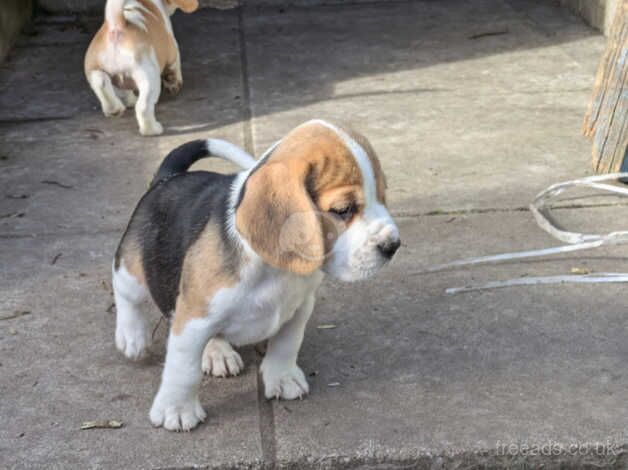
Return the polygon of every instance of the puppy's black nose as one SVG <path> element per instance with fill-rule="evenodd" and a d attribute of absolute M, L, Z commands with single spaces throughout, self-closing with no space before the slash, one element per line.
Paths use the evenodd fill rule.
<path fill-rule="evenodd" d="M 400 239 L 396 239 L 387 241 L 377 245 L 378 248 L 384 257 L 391 259 L 400 246 Z"/>

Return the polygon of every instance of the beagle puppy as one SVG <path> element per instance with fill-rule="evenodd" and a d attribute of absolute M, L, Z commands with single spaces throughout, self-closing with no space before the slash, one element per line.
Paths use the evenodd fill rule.
<path fill-rule="evenodd" d="M 171 430 L 190 430 L 206 418 L 198 393 L 203 371 L 215 376 L 236 375 L 244 365 L 233 347 L 268 340 L 267 352 L 260 366 L 266 398 L 296 399 L 308 393 L 308 382 L 296 362 L 306 324 L 315 304 L 315 294 L 325 274 L 346 282 L 370 278 L 393 257 L 400 244 L 399 231 L 385 205 L 385 180 L 378 158 L 367 140 L 358 133 L 318 119 L 300 125 L 275 144 L 257 161 L 235 145 L 215 139 L 192 141 L 173 150 L 162 163 L 148 191 L 139 202 L 118 247 L 113 264 L 113 286 L 117 310 L 115 344 L 131 360 L 141 357 L 151 341 L 151 328 L 138 305 L 149 295 L 171 322 L 162 381 L 149 414 L 152 424 Z M 209 155 L 218 156 L 240 165 L 245 170 L 229 175 L 202 171 L 186 171 L 195 161 Z"/>
<path fill-rule="evenodd" d="M 85 55 L 84 66 L 85 75 L 92 89 L 100 102 L 104 116 L 120 116 L 127 108 L 134 105 L 140 133 L 145 136 L 162 134 L 164 128 L 155 118 L 154 109 L 161 93 L 161 83 L 172 94 L 177 94 L 182 85 L 180 57 L 177 43 L 173 33 L 170 17 L 178 7 L 188 14 L 198 9 L 198 0 L 107 0 L 105 8 L 105 22 L 92 40 Z"/>

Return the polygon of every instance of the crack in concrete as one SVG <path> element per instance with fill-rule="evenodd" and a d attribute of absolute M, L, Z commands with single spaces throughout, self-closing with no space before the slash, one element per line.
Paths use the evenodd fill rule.
<path fill-rule="evenodd" d="M 528 206 L 517 206 L 515 207 L 499 207 L 460 209 L 440 210 L 440 209 L 423 212 L 418 212 L 399 210 L 401 211 L 390 211 L 394 217 L 408 218 L 438 216 L 476 215 L 502 213 L 529 212 L 530 210 Z M 551 207 L 551 210 L 567 210 L 588 209 L 616 207 L 623 207 L 628 206 L 628 202 L 623 203 L 619 203 L 578 204 L 566 204 Z"/>
<path fill-rule="evenodd" d="M 243 144 L 246 151 L 254 156 L 252 125 L 252 120 L 251 97 L 248 68 L 248 64 L 246 43 L 244 21 L 244 16 L 243 7 L 239 6 L 237 15 L 238 17 L 238 39 L 240 52 L 241 79 L 243 96 L 242 103 Z"/>
<path fill-rule="evenodd" d="M 68 120 L 73 118 L 77 116 L 71 115 L 60 115 L 58 116 L 41 116 L 37 117 L 7 118 L 0 118 L 0 126 L 7 126 L 24 124 L 45 122 L 49 121 L 53 121 Z"/>
<path fill-rule="evenodd" d="M 242 120 L 243 144 L 246 151 L 254 155 L 250 82 L 249 78 L 244 17 L 244 8 L 241 4 L 237 10 L 238 38 L 240 53 L 240 58 L 242 93 Z M 267 401 L 264 395 L 264 386 L 262 377 L 258 365 L 257 376 L 257 397 L 260 441 L 264 468 L 276 468 L 276 449 L 275 420 L 272 402 Z"/>
<path fill-rule="evenodd" d="M 518 206 L 516 207 L 455 209 L 447 210 L 433 210 L 425 212 L 416 211 L 418 212 L 400 210 L 391 212 L 394 217 L 401 218 L 417 218 L 422 217 L 445 216 L 482 215 L 487 214 L 529 212 L 528 206 Z M 93 236 L 120 233 L 125 229 L 124 228 L 104 228 L 100 230 L 92 231 L 43 232 L 43 233 L 0 233 L 0 239 L 14 239 L 68 237 Z M 589 209 L 619 207 L 624 207 L 628 206 L 628 202 L 624 203 L 577 204 L 556 206 L 551 208 L 553 210 L 566 210 Z"/>

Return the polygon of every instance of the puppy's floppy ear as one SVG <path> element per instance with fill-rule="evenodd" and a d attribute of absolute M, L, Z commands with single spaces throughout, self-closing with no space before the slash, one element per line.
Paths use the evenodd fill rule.
<path fill-rule="evenodd" d="M 289 165 L 284 162 L 274 162 L 270 161 L 263 164 L 250 175 L 243 189 L 244 193 L 236 212 L 236 226 L 239 232 L 261 258 L 272 266 L 299 274 L 310 274 L 321 266 L 324 259 L 325 249 L 322 224 L 319 213 L 307 190 L 307 181 L 311 168 L 305 161 Z"/>
<path fill-rule="evenodd" d="M 198 9 L 199 3 L 198 5 L 198 0 L 171 0 L 171 2 L 175 4 L 181 10 L 186 13 L 191 13 Z"/>

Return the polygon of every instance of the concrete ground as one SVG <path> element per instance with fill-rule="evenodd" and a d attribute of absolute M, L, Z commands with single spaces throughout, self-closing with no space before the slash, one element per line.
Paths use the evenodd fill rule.
<path fill-rule="evenodd" d="M 174 25 L 183 57 L 184 88 L 178 98 L 164 97 L 157 112 L 167 131 L 158 138 L 141 138 L 132 114 L 105 120 L 82 75 L 82 57 L 99 19 L 50 16 L 37 19 L 32 35 L 22 37 L 0 71 L 0 468 L 321 468 L 628 468 L 628 303 L 623 285 L 551 286 L 525 287 L 448 295 L 445 288 L 527 275 L 566 274 L 575 266 L 597 271 L 627 271 L 628 249 L 617 247 L 549 259 L 419 274 L 421 268 L 464 257 L 557 245 L 534 222 L 526 207 L 537 192 L 554 182 L 589 174 L 590 145 L 578 132 L 605 39 L 565 11 L 535 0 L 453 0 L 288 8 L 272 7 L 176 14 Z M 148 359 L 132 364 L 114 349 L 114 318 L 109 279 L 111 257 L 130 213 L 162 158 L 172 147 L 197 137 L 220 137 L 247 147 L 257 155 L 295 125 L 314 116 L 347 121 L 368 136 L 381 157 L 388 179 L 390 208 L 399 222 L 403 245 L 393 263 L 374 280 L 352 285 L 325 282 L 299 358 L 311 386 L 311 396 L 297 402 L 268 402 L 260 394 L 258 374 L 259 353 L 253 348 L 242 349 L 247 367 L 241 378 L 205 380 L 201 397 L 210 419 L 191 434 L 175 434 L 152 428 L 146 415 L 159 381 L 166 331 L 153 306 L 156 342 Z M 556 212 L 564 225 L 585 231 L 622 228 L 617 206 L 573 207 Z M 79 430 L 84 421 L 113 419 L 125 423 L 121 429 Z M 207 161 L 200 167 L 233 170 L 226 165 Z"/>

